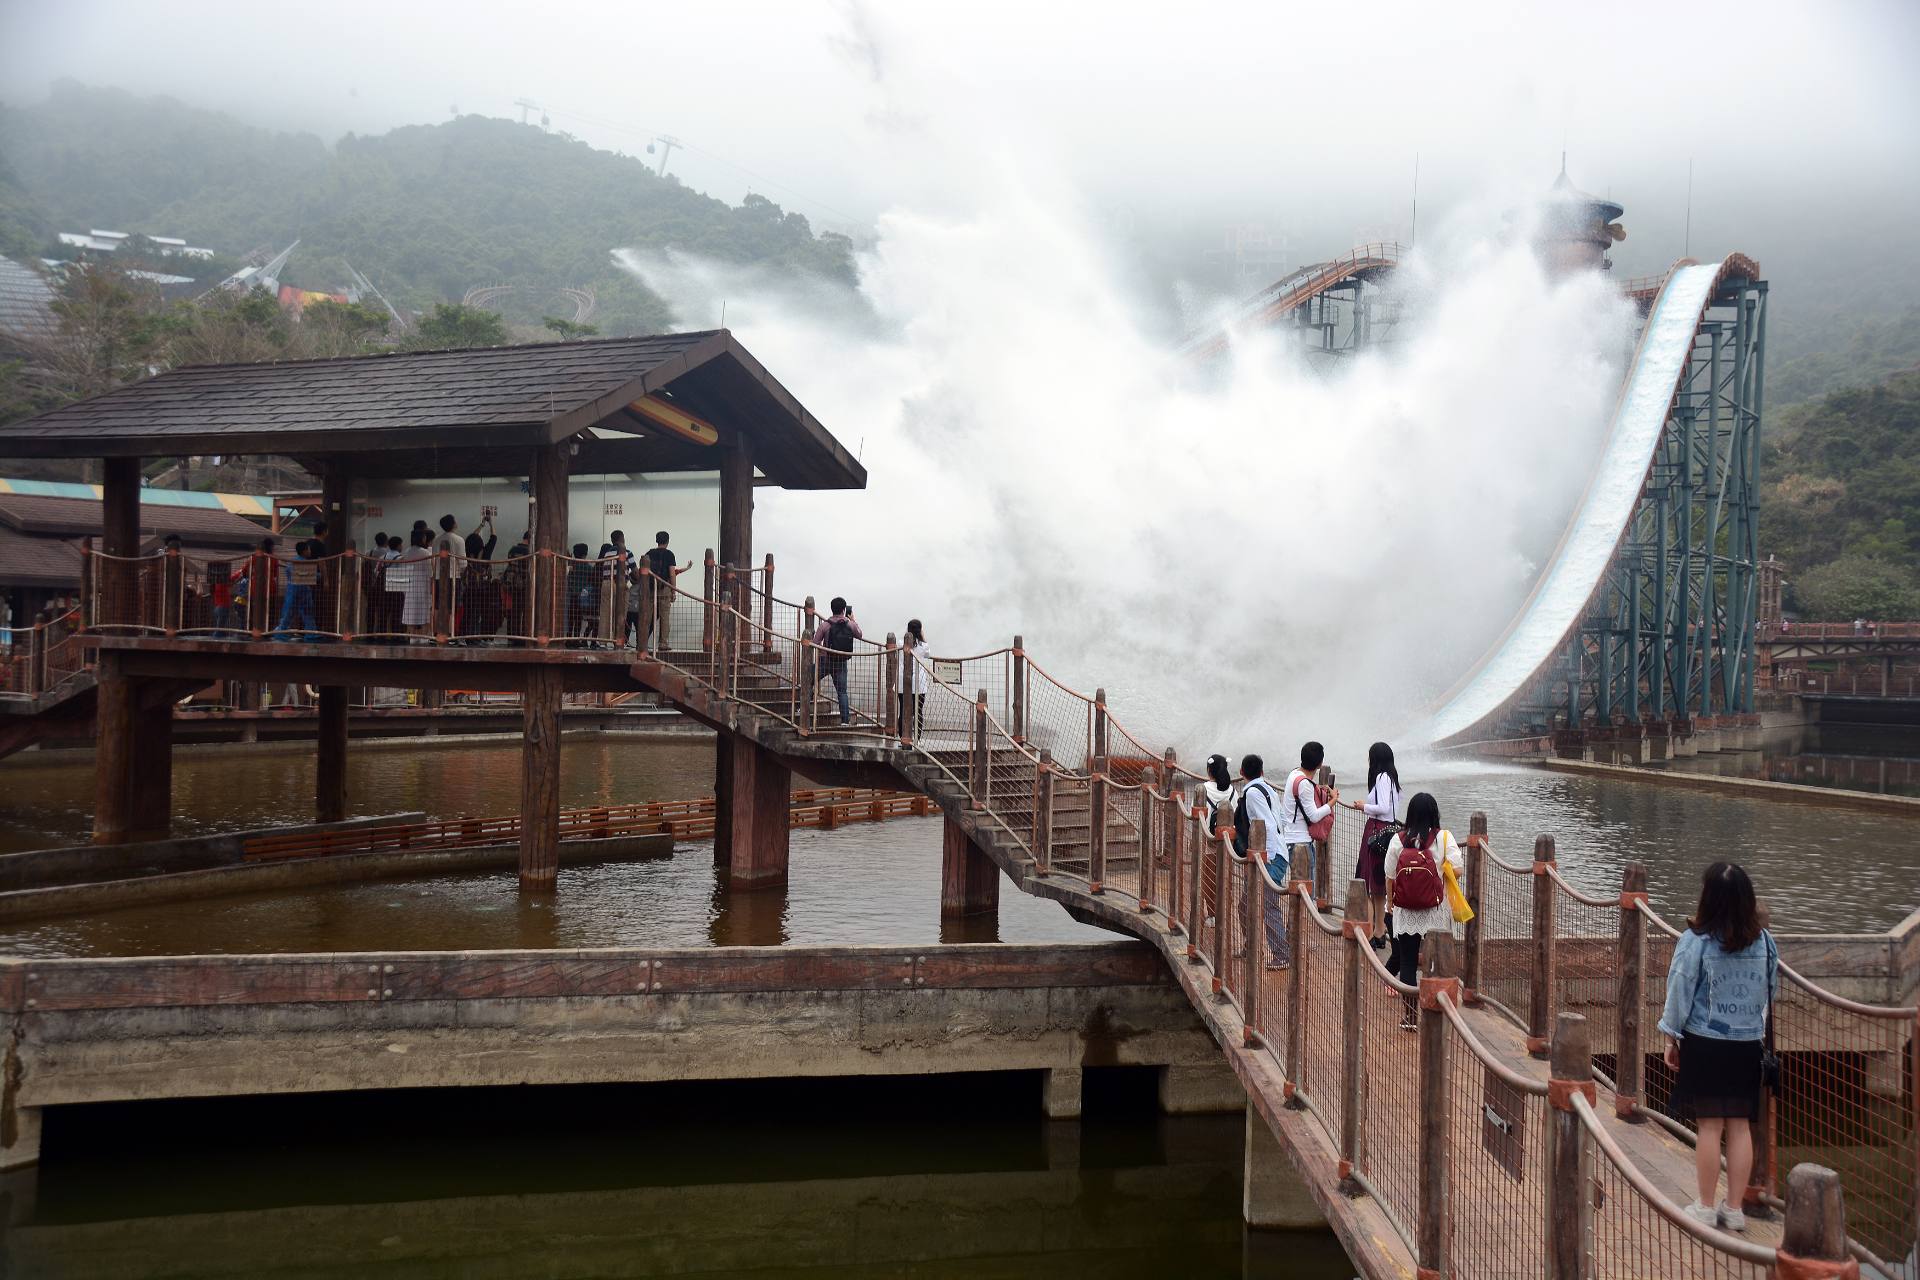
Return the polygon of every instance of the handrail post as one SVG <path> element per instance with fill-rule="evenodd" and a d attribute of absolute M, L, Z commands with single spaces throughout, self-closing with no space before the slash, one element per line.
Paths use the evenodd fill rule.
<path fill-rule="evenodd" d="M 702 648 L 707 655 L 714 653 L 716 621 L 713 602 L 715 598 L 716 576 L 716 565 L 715 554 L 712 548 L 707 548 L 704 553 L 703 566 L 704 579 L 703 588 L 703 611 Z"/>
<path fill-rule="evenodd" d="M 1027 701 L 1028 665 L 1022 636 L 1016 635 L 1013 639 L 1011 658 L 1011 723 L 1008 728 L 1016 742 L 1025 742 L 1028 736 Z"/>
<path fill-rule="evenodd" d="M 1550 1280 L 1588 1280 L 1593 1236 L 1593 1148 L 1571 1100 L 1576 1093 L 1584 1094 L 1591 1105 L 1595 1098 L 1588 1028 L 1584 1016 L 1562 1012 L 1557 1018 L 1550 1048 L 1549 1106 L 1546 1159 L 1549 1180 L 1547 1190 L 1547 1275 Z"/>
<path fill-rule="evenodd" d="M 1092 745 L 1091 755 L 1103 759 L 1108 756 L 1109 716 L 1104 688 L 1097 688 L 1095 694 L 1093 710 Z"/>
<path fill-rule="evenodd" d="M 800 669 L 796 674 L 797 696 L 802 704 L 796 717 L 803 733 L 810 732 L 817 726 L 817 708 L 819 675 L 817 658 L 813 650 L 812 638 L 819 626 L 814 596 L 808 595 L 803 602 L 800 653 Z"/>
<path fill-rule="evenodd" d="M 1343 951 L 1341 1121 L 1339 1140 L 1338 1174 L 1344 1191 L 1355 1192 L 1353 1173 L 1359 1159 L 1360 1120 L 1365 1104 L 1366 1067 L 1364 1058 L 1362 981 L 1366 978 L 1364 949 L 1370 946 L 1370 918 L 1368 892 L 1365 880 L 1350 879 L 1344 903 L 1340 937 Z"/>
<path fill-rule="evenodd" d="M 770 636 L 773 631 L 773 610 L 775 563 L 773 553 L 767 552 L 764 557 L 764 576 L 761 625 L 763 630 Z"/>
<path fill-rule="evenodd" d="M 1229 878 L 1232 870 L 1231 841 L 1217 831 L 1211 838 L 1209 847 L 1215 862 L 1216 890 L 1215 926 L 1213 940 L 1211 991 L 1215 996 L 1224 996 L 1228 936 L 1232 931 L 1231 888 Z"/>
<path fill-rule="evenodd" d="M 1094 895 L 1102 895 L 1107 851 L 1108 786 L 1107 762 L 1104 756 L 1097 756 L 1090 763 L 1089 800 L 1089 890 Z"/>
<path fill-rule="evenodd" d="M 1289 1105 L 1304 1106 L 1294 1098 L 1303 1074 L 1302 1036 L 1307 1014 L 1308 990 L 1306 981 L 1310 952 L 1302 941 L 1307 924 L 1307 901 L 1302 882 L 1292 877 L 1295 869 L 1290 866 L 1288 883 L 1288 943 L 1290 955 L 1289 998 L 1284 1096 Z"/>
<path fill-rule="evenodd" d="M 87 537 L 81 541 L 81 626 L 83 630 L 98 626 L 100 622 L 97 594 L 98 579 L 92 537 Z"/>
<path fill-rule="evenodd" d="M 184 566 L 179 549 L 169 547 L 163 554 L 162 613 L 161 622 L 163 634 L 169 637 L 175 636 L 184 626 Z"/>
<path fill-rule="evenodd" d="M 1179 793 L 1167 795 L 1162 802 L 1163 844 L 1168 856 L 1168 904 L 1165 914 L 1166 926 L 1170 934 L 1180 935 L 1190 931 L 1186 928 L 1187 904 L 1183 901 L 1182 886 L 1182 836 L 1185 824 L 1182 819 L 1182 801 Z"/>
<path fill-rule="evenodd" d="M 1316 842 L 1313 875 L 1315 901 L 1319 909 L 1324 913 L 1331 903 L 1330 887 L 1331 881 L 1331 839 Z M 1316 784 L 1321 787 L 1330 788 L 1335 784 L 1336 776 L 1330 768 L 1323 766 L 1317 771 Z"/>
<path fill-rule="evenodd" d="M 1615 1114 L 1624 1120 L 1633 1116 L 1643 1090 L 1645 1062 L 1642 1033 L 1646 996 L 1645 956 L 1646 918 L 1639 906 L 1648 900 L 1646 866 L 1634 861 L 1624 868 L 1620 901 L 1615 1082 Z"/>
<path fill-rule="evenodd" d="M 28 679 L 28 693 L 37 696 L 48 688 L 48 654 L 47 625 L 36 625 L 29 628 Z"/>
<path fill-rule="evenodd" d="M 1476 810 L 1470 817 L 1470 832 L 1466 845 L 1466 877 L 1465 894 L 1473 914 L 1465 926 L 1463 984 L 1462 1001 L 1467 1006 L 1480 1004 L 1484 941 L 1482 904 L 1485 888 L 1488 823 L 1486 813 Z"/>
<path fill-rule="evenodd" d="M 638 601 L 638 626 L 635 645 L 637 655 L 652 651 L 651 636 L 656 608 L 656 597 L 658 593 L 650 566 L 646 560 L 640 559 L 636 567 L 634 589 L 640 593 Z M 664 642 L 659 648 L 665 649 Z"/>
<path fill-rule="evenodd" d="M 1555 900 L 1554 883 L 1549 873 L 1555 864 L 1555 844 L 1552 835 L 1540 834 L 1536 840 L 1533 865 L 1531 990 L 1527 1042 L 1528 1051 L 1535 1056 L 1545 1056 L 1549 1048 L 1556 1002 L 1554 988 L 1557 972 L 1555 938 Z"/>
<path fill-rule="evenodd" d="M 1440 1003 L 1442 996 L 1457 1004 L 1461 997 L 1461 983 L 1456 974 L 1453 940 L 1449 931 L 1432 931 L 1422 938 L 1422 972 L 1418 980 L 1418 1077 L 1416 1265 L 1421 1276 L 1446 1276 L 1449 1272 L 1449 1185 L 1451 1116 L 1447 1016 Z"/>
<path fill-rule="evenodd" d="M 985 809 L 989 799 L 988 776 L 989 764 L 987 694 L 986 689 L 979 689 L 973 712 L 972 735 L 973 740 L 972 753 L 973 766 L 970 779 L 972 800 L 974 808 Z"/>
<path fill-rule="evenodd" d="M 896 666 L 901 653 L 895 632 L 887 632 L 883 665 L 882 705 L 878 723 L 882 736 L 893 736 L 896 729 L 904 729 L 906 717 L 902 713 L 899 691 L 900 683 Z M 911 689 L 911 682 L 907 681 L 905 686 Z"/>
<path fill-rule="evenodd" d="M 1036 875 L 1046 877 L 1050 872 L 1051 861 L 1050 852 L 1054 783 L 1054 770 L 1050 750 L 1042 749 L 1036 764 L 1033 827 L 1033 850 L 1036 861 Z"/>
<path fill-rule="evenodd" d="M 1244 1047 L 1257 1047 L 1261 1042 L 1258 1026 L 1260 995 L 1264 956 L 1264 915 L 1266 880 L 1257 864 L 1266 846 L 1265 820 L 1253 820 L 1250 826 L 1249 851 L 1245 865 L 1247 885 L 1243 898 L 1244 977 L 1241 994 L 1242 1022 L 1242 1043 Z"/>
<path fill-rule="evenodd" d="M 447 644 L 453 630 L 454 613 L 453 606 L 453 582 L 451 554 L 443 549 L 436 554 L 434 561 L 433 626 L 435 643 L 441 645 Z"/>
<path fill-rule="evenodd" d="M 1199 962 L 1201 955 L 1198 946 L 1205 915 L 1204 888 L 1204 864 L 1209 851 L 1203 820 L 1202 805 L 1195 804 L 1188 815 L 1190 853 L 1190 891 L 1188 907 L 1189 926 L 1187 930 L 1186 958 L 1191 962 Z"/>
<path fill-rule="evenodd" d="M 1154 876 L 1157 853 L 1155 834 L 1157 809 L 1151 785 L 1143 781 L 1140 792 L 1139 836 L 1138 906 L 1141 914 L 1150 914 L 1153 910 Z"/>
<path fill-rule="evenodd" d="M 1775 1275 L 1802 1278 L 1859 1276 L 1859 1264 L 1848 1254 L 1844 1197 L 1840 1175 L 1832 1169 L 1812 1163 L 1802 1163 L 1795 1166 L 1787 1177 L 1784 1230 L 1778 1250 L 1780 1266 Z"/>

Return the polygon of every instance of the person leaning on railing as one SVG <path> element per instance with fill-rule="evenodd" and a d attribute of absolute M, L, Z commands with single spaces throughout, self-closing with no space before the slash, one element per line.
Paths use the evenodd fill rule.
<path fill-rule="evenodd" d="M 655 607 L 652 630 L 660 637 L 658 648 L 668 648 L 668 624 L 675 596 L 674 582 L 689 566 L 678 565 L 674 554 L 669 548 L 670 534 L 664 530 L 656 533 L 655 546 L 646 553 L 647 568 L 655 583 Z M 652 643 L 652 636 L 638 638 L 641 643 Z"/>
<path fill-rule="evenodd" d="M 1669 971 L 1665 1004 L 1658 1026 L 1669 1038 L 1665 1059 L 1675 1072 L 1674 1103 L 1691 1111 L 1696 1123 L 1696 1198 L 1685 1210 L 1696 1221 L 1734 1231 L 1746 1230 L 1739 1204 L 1750 1177 L 1754 1157 L 1751 1124 L 1758 1119 L 1765 1040 L 1778 984 L 1778 947 L 1764 924 L 1751 879 L 1740 865 L 1722 860 L 1706 868 L 1696 913 L 1676 943 Z M 1728 1199 L 1715 1203 L 1723 1137 L 1726 1155 Z"/>
<path fill-rule="evenodd" d="M 851 710 L 847 683 L 848 675 L 848 662 L 854 650 L 854 641 L 865 638 L 848 602 L 842 597 L 835 597 L 831 602 L 831 615 L 819 622 L 812 638 L 813 645 L 821 651 L 820 672 L 832 681 L 836 689 L 841 725 L 851 724 Z"/>
<path fill-rule="evenodd" d="M 1287 969 L 1292 961 L 1286 923 L 1286 886 L 1291 855 L 1275 811 L 1277 797 L 1265 777 L 1262 757 L 1250 753 L 1242 760 L 1241 773 L 1244 783 L 1235 815 L 1235 843 L 1243 855 L 1252 859 L 1267 878 L 1272 892 L 1266 893 L 1263 913 L 1268 970 Z M 1252 827 L 1255 822 L 1264 823 L 1265 849 L 1249 848 Z"/>

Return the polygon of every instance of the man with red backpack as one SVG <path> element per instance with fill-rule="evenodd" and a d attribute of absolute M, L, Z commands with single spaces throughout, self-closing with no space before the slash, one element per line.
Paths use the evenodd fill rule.
<path fill-rule="evenodd" d="M 1300 766 L 1288 774 L 1279 813 L 1282 824 L 1281 839 L 1287 847 L 1290 861 L 1299 865 L 1303 858 L 1308 882 L 1317 884 L 1317 859 L 1316 838 L 1325 838 L 1324 832 L 1330 831 L 1333 806 L 1339 802 L 1339 793 L 1336 789 L 1318 787 L 1316 775 L 1324 760 L 1324 746 L 1316 741 L 1308 741 L 1301 749 Z"/>
<path fill-rule="evenodd" d="M 1404 830 L 1390 841 L 1385 860 L 1386 904 L 1391 919 L 1392 943 L 1387 969 L 1403 983 L 1418 986 L 1422 935 L 1433 930 L 1451 931 L 1454 925 L 1452 909 L 1446 897 L 1443 865 L 1451 863 L 1458 875 L 1464 868 L 1463 856 L 1451 833 L 1441 827 L 1437 799 L 1424 791 L 1410 798 Z M 1406 997 L 1401 1027 L 1418 1029 L 1416 1005 L 1413 997 Z"/>

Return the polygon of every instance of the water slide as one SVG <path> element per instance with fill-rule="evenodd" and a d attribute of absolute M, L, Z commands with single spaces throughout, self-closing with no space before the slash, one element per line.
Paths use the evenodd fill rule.
<path fill-rule="evenodd" d="M 1492 737 L 1502 713 L 1549 672 L 1565 653 L 1569 639 L 1603 581 L 1611 559 L 1625 537 L 1641 496 L 1704 313 L 1728 269 L 1752 271 L 1752 263 L 1737 255 L 1719 263 L 1677 263 L 1655 297 L 1617 404 L 1603 452 L 1583 497 L 1546 568 L 1515 619 L 1471 672 L 1441 699 L 1429 725 L 1429 739 L 1450 746 Z"/>

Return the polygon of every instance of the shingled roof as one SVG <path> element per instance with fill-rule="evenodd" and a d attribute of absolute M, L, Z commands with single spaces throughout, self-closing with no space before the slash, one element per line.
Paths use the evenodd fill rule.
<path fill-rule="evenodd" d="M 729 434 L 745 435 L 760 473 L 788 488 L 859 488 L 866 483 L 861 465 L 725 329 L 671 335 L 246 365 L 190 366 L 0 429 L 0 457 L 75 457 L 273 454 L 317 461 L 349 454 L 359 475 L 524 475 L 527 450 L 588 432 L 576 470 L 679 471 L 718 469 L 717 452 L 660 432 L 625 406 L 647 394 L 660 393 Z"/>

